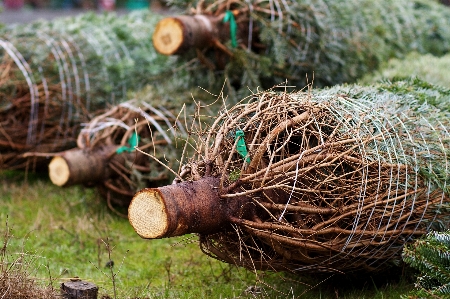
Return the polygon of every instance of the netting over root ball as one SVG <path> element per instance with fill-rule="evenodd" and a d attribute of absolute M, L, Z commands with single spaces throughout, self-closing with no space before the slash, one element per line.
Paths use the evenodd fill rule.
<path fill-rule="evenodd" d="M 148 103 L 141 101 L 133 100 L 118 105 L 112 108 L 107 112 L 96 117 L 84 126 L 77 138 L 78 147 L 58 154 L 51 161 L 49 165 L 49 175 L 52 182 L 57 185 L 62 186 L 81 184 L 96 186 L 105 197 L 110 208 L 119 213 L 116 208 L 127 207 L 136 191 L 145 187 L 156 187 L 164 185 L 171 181 L 174 177 L 167 168 L 155 161 L 159 160 L 165 163 L 170 160 L 169 167 L 176 167 L 176 159 L 178 155 L 175 138 L 186 135 L 183 126 L 170 111 L 161 106 L 155 107 Z"/>
<path fill-rule="evenodd" d="M 200 131 L 194 154 L 185 164 L 175 185 L 142 190 L 135 195 L 129 209 L 129 219 L 138 234 L 144 238 L 160 238 L 192 233 L 199 233 L 201 249 L 207 254 L 223 261 L 253 269 L 300 272 L 373 271 L 382 269 L 399 260 L 403 245 L 432 229 L 442 229 L 448 226 L 450 129 L 450 114 L 448 110 L 438 109 L 426 101 L 443 102 L 450 100 L 450 92 L 418 81 L 404 81 L 372 87 L 342 86 L 329 89 L 303 91 L 292 93 L 271 91 L 255 94 L 237 105 L 223 110 L 206 132 Z"/>

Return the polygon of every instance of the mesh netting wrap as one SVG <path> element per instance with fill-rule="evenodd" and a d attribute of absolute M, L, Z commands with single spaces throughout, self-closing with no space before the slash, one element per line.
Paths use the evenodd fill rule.
<path fill-rule="evenodd" d="M 127 100 L 127 92 L 141 88 L 147 84 L 161 82 L 166 71 L 170 72 L 172 59 L 156 54 L 150 40 L 154 24 L 160 19 L 159 15 L 141 11 L 120 17 L 113 14 L 87 14 L 72 18 L 64 18 L 47 22 L 43 21 L 20 26 L 8 27 L 0 33 L 0 120 L 0 167 L 4 169 L 9 168 L 24 168 L 27 162 L 21 155 L 27 152 L 47 153 L 60 151 L 74 146 L 80 123 L 88 121 L 96 111 Z"/>
<path fill-rule="evenodd" d="M 252 269 L 301 272 L 346 272 L 359 270 L 374 271 L 383 269 L 399 259 L 403 245 L 432 229 L 438 230 L 448 226 L 450 127 L 449 91 L 416 80 L 382 84 L 374 87 L 340 86 L 329 89 L 304 91 L 292 93 L 271 91 L 254 94 L 238 105 L 223 110 L 207 131 L 200 131 L 195 153 L 185 164 L 176 185 L 150 191 L 160 193 L 156 198 L 165 200 L 168 224 L 157 228 L 157 234 L 146 234 L 145 220 L 146 214 L 134 212 L 133 205 L 145 200 L 145 189 L 135 195 L 129 213 L 130 221 L 140 235 L 146 237 L 162 237 L 190 232 L 199 232 L 201 248 L 204 252 L 220 260 Z M 181 222 L 190 225 L 187 230 L 171 230 L 171 206 L 187 204 L 167 200 L 180 193 L 174 186 L 193 194 L 200 194 L 195 182 L 208 194 L 201 204 L 216 200 L 224 215 L 213 231 L 200 227 L 201 217 L 195 216 L 190 223 L 177 215 Z M 210 189 L 202 187 L 201 182 L 209 182 Z"/>

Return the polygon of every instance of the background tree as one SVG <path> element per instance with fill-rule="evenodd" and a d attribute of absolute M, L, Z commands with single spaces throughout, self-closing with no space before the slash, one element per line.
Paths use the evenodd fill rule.
<path fill-rule="evenodd" d="M 450 294 L 450 231 L 446 230 L 441 232 L 432 231 L 412 244 L 406 246 L 403 250 L 402 257 L 405 262 L 412 267 L 418 270 L 420 274 L 417 279 L 416 286 L 418 290 L 411 293 L 420 297 L 439 298 L 441 295 L 443 299 Z"/>

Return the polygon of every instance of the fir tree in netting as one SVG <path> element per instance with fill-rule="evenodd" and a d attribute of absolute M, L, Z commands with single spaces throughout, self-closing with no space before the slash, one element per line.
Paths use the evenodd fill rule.
<path fill-rule="evenodd" d="M 449 171 L 450 137 L 450 90 L 415 79 L 406 81 L 386 82 L 371 86 L 345 85 L 322 89 L 307 89 L 290 93 L 284 87 L 254 94 L 236 104 L 224 107 L 209 126 L 197 121 L 191 130 L 197 138 L 187 142 L 183 164 L 174 184 L 165 187 L 143 189 L 134 196 L 129 208 L 129 220 L 140 237 L 151 239 L 198 233 L 202 250 L 207 254 L 220 260 L 252 269 L 300 272 L 331 272 L 376 271 L 387 268 L 400 261 L 403 246 L 431 230 L 443 230 L 449 225 L 450 179 Z"/>
<path fill-rule="evenodd" d="M 113 13 L 100 14 L 88 13 L 73 17 L 58 18 L 50 21 L 39 21 L 31 23 L 5 27 L 0 33 L 0 61 L 7 71 L 2 82 L 2 89 L 11 88 L 13 82 L 29 81 L 36 84 L 46 81 L 48 85 L 56 83 L 66 88 L 66 94 L 73 94 L 73 97 L 83 97 L 93 105 L 100 103 L 117 103 L 127 100 L 127 91 L 137 90 L 151 83 L 161 83 L 166 81 L 174 66 L 175 58 L 158 55 L 152 45 L 151 38 L 154 27 L 158 21 L 162 19 L 162 15 L 146 11 L 136 11 L 120 16 Z"/>
<path fill-rule="evenodd" d="M 450 230 L 441 232 L 433 231 L 421 238 L 415 241 L 413 244 L 405 246 L 403 250 L 402 257 L 405 262 L 420 272 L 419 276 L 416 283 L 417 291 L 413 292 L 415 295 L 433 298 L 446 295 L 450 296 Z"/>
<path fill-rule="evenodd" d="M 152 44 L 151 39 L 154 27 L 163 16 L 149 11 L 136 11 L 126 15 L 85 13 L 79 16 L 5 27 L 0 33 L 0 67 L 1 71 L 0 88 L 0 168 L 4 169 L 11 168 L 20 169 L 31 165 L 30 160 L 24 158 L 22 154 L 52 153 L 74 147 L 76 138 L 82 123 L 87 122 L 96 114 L 114 105 L 128 100 L 129 93 L 149 85 L 154 85 L 156 89 L 162 90 L 161 94 L 167 94 L 167 90 L 189 90 L 195 83 L 191 80 L 174 75 L 178 65 L 176 58 L 158 55 Z M 34 156 L 32 165 L 36 166 L 37 160 L 43 160 Z M 207 86 L 204 81 L 198 80 L 196 84 Z"/>
<path fill-rule="evenodd" d="M 177 168 L 178 158 L 181 154 L 182 146 L 187 135 L 183 122 L 175 116 L 180 113 L 181 101 L 187 95 L 170 93 L 167 98 L 162 97 L 150 87 L 129 95 L 133 100 L 124 102 L 95 117 L 88 123 L 84 124 L 82 129 L 77 138 L 77 147 L 54 154 L 48 166 L 50 180 L 57 186 L 64 187 L 75 184 L 96 186 L 105 199 L 109 208 L 117 214 L 126 218 L 124 212 L 136 191 L 146 187 L 157 187 L 170 183 L 174 178 L 168 167 Z M 191 115 L 195 113 L 195 105 L 185 105 L 181 114 Z M 204 92 L 200 94 L 195 94 L 196 101 L 204 100 L 208 101 L 210 94 Z M 168 161 L 165 168 L 158 161 Z"/>
<path fill-rule="evenodd" d="M 340 1 L 326 0 L 248 1 L 191 1 L 175 0 L 168 3 L 185 9 L 194 18 L 192 28 L 196 26 L 201 27 L 202 36 L 210 35 L 212 40 L 199 42 L 200 38 L 188 38 L 186 29 L 185 44 L 180 46 L 180 53 L 191 45 L 204 46 L 198 60 L 210 68 L 216 67 L 217 73 L 223 66 L 226 75 L 231 81 L 245 89 L 249 86 L 261 86 L 268 88 L 287 79 L 292 85 L 299 86 L 305 85 L 307 73 L 310 83 L 314 77 L 315 86 L 332 85 L 351 82 L 378 68 L 381 63 L 393 57 L 402 57 L 411 51 L 442 55 L 450 50 L 450 8 L 431 0 Z M 163 48 L 169 44 L 164 25 L 155 29 L 156 42 Z M 180 28 L 172 24 L 180 22 L 185 26 L 190 26 L 190 20 L 173 18 L 173 22 L 169 20 L 165 24 L 171 28 Z M 211 45 L 215 50 L 210 56 L 204 48 Z M 199 25 L 209 19 L 211 30 Z M 192 57 L 184 53 L 186 61 Z M 224 67 L 224 60 L 229 62 Z"/>

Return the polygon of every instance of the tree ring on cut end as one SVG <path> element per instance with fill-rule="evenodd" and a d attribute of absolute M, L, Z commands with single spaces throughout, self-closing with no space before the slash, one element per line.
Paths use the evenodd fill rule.
<path fill-rule="evenodd" d="M 150 239 L 161 238 L 167 233 L 168 227 L 168 217 L 166 208 L 161 195 L 157 189 L 143 189 L 134 196 L 132 201 L 129 206 L 128 213 L 128 217 L 130 222 L 137 234 L 143 238 Z"/>
<path fill-rule="evenodd" d="M 171 55 L 175 53 L 179 50 L 183 43 L 184 39 L 183 37 L 184 33 L 184 29 L 183 25 L 180 21 L 175 18 L 165 18 L 159 22 L 156 26 L 153 37 L 153 43 L 156 50 L 162 54 L 167 55 Z"/>
<path fill-rule="evenodd" d="M 70 177 L 70 171 L 69 166 L 66 160 L 63 158 L 59 156 L 55 156 L 51 161 L 49 164 L 49 176 L 52 183 L 58 186 L 64 186 L 68 181 Z"/>

